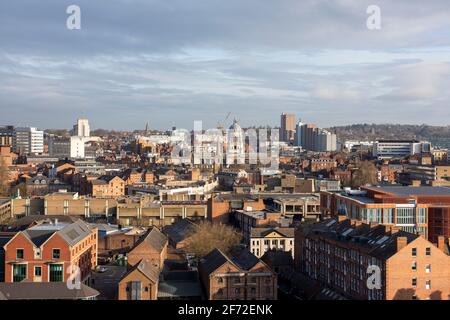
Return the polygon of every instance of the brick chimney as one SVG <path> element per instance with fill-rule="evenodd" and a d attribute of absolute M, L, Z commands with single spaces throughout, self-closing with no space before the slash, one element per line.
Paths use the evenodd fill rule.
<path fill-rule="evenodd" d="M 405 246 L 406 248 L 407 242 L 407 238 L 405 237 L 398 237 L 396 238 L 397 252 L 404 248 Z"/>
<path fill-rule="evenodd" d="M 438 236 L 438 240 L 437 247 L 442 251 L 446 250 L 445 249 L 446 243 L 447 242 L 444 236 Z"/>
<path fill-rule="evenodd" d="M 347 220 L 347 216 L 345 215 L 338 215 L 337 218 L 338 218 L 338 222 L 341 222 Z"/>
<path fill-rule="evenodd" d="M 411 187 L 420 187 L 421 185 L 421 181 L 419 180 L 412 180 L 411 183 Z"/>

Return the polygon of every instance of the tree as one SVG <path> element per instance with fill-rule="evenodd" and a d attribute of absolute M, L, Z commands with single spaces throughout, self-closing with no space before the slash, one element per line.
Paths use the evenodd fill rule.
<path fill-rule="evenodd" d="M 374 185 L 376 185 L 378 181 L 377 177 L 378 173 L 376 166 L 372 162 L 368 161 L 362 161 L 357 163 L 357 169 L 353 172 L 352 181 L 352 187 L 358 187 L 369 184 Z"/>
<path fill-rule="evenodd" d="M 200 258 L 206 255 L 214 249 L 216 248 L 227 254 L 231 251 L 233 247 L 240 243 L 241 239 L 241 235 L 237 233 L 233 227 L 222 224 L 213 224 L 208 221 L 203 221 L 192 231 L 187 244 L 187 252 L 194 254 L 196 257 Z"/>
<path fill-rule="evenodd" d="M 7 197 L 10 195 L 9 176 L 9 170 L 4 161 L 1 157 L 0 159 L 0 196 Z"/>

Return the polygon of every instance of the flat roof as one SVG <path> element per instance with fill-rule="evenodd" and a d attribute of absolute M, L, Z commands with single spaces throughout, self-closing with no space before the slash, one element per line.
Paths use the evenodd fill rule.
<path fill-rule="evenodd" d="M 383 186 L 381 187 L 372 187 L 371 190 L 378 190 L 394 194 L 400 197 L 407 197 L 412 195 L 433 196 L 450 196 L 450 187 L 434 186 L 436 187 L 430 186 L 420 186 L 416 187 L 410 186 Z"/>

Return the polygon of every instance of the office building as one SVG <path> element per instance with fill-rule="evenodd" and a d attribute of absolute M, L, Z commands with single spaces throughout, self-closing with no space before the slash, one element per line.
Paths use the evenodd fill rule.
<path fill-rule="evenodd" d="M 374 222 L 391 226 L 396 226 L 407 232 L 421 234 L 431 242 L 436 243 L 439 235 L 450 237 L 450 188 L 442 187 L 420 186 L 416 187 L 408 186 L 385 186 L 381 187 L 361 187 L 361 190 L 346 190 L 342 192 L 334 192 L 322 191 L 320 197 L 321 212 L 326 216 L 345 215 L 350 218 L 367 223 Z"/>
<path fill-rule="evenodd" d="M 72 134 L 73 136 L 84 137 L 89 137 L 90 135 L 90 128 L 88 119 L 82 118 L 81 118 L 77 120 L 77 125 L 76 123 L 73 127 Z"/>
<path fill-rule="evenodd" d="M 412 155 L 431 152 L 431 145 L 429 142 L 413 140 L 379 140 L 374 143 L 373 150 L 373 156 L 379 159 L 404 158 Z"/>
<path fill-rule="evenodd" d="M 36 154 L 42 154 L 44 151 L 44 132 L 35 128 L 31 127 L 18 127 L 20 128 L 15 128 L 13 138 L 13 148 L 15 152 L 25 155 Z"/>
<path fill-rule="evenodd" d="M 0 146 L 11 146 L 13 145 L 14 127 L 12 126 L 0 126 Z"/>
<path fill-rule="evenodd" d="M 282 113 L 281 118 L 280 137 L 280 141 L 289 142 L 293 141 L 295 136 L 296 124 L 295 125 L 296 119 L 295 115 L 291 114 Z"/>

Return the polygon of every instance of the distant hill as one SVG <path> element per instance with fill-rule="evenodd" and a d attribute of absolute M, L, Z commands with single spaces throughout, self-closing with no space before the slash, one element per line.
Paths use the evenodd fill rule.
<path fill-rule="evenodd" d="M 328 128 L 328 130 L 336 133 L 339 141 L 352 140 L 367 140 L 371 141 L 381 139 L 409 139 L 426 140 L 431 142 L 436 146 L 447 148 L 450 148 L 450 126 L 411 125 L 389 124 L 353 124 L 355 125 L 339 126 Z"/>

